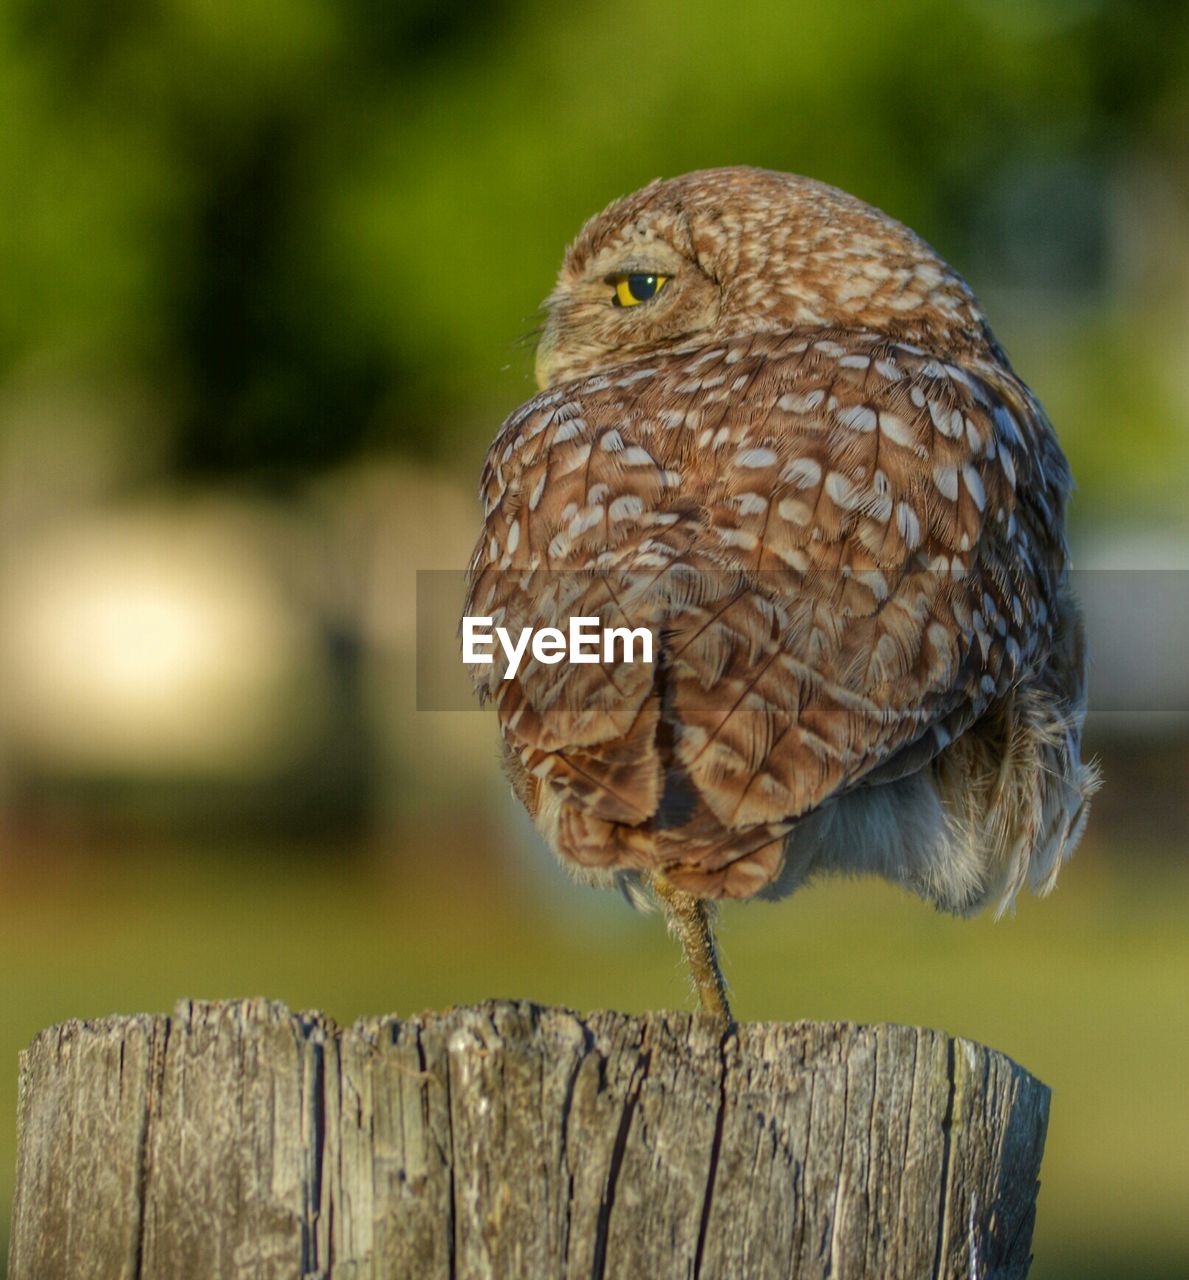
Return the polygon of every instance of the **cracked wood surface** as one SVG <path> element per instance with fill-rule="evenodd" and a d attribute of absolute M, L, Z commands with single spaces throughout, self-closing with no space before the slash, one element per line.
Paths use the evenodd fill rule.
<path fill-rule="evenodd" d="M 997 1051 L 920 1028 L 813 1023 L 744 1025 L 726 1036 L 703 1014 L 592 1015 L 501 1001 L 409 1018 L 371 1018 L 342 1030 L 321 1013 L 295 1014 L 273 1002 L 180 1003 L 173 1014 L 66 1023 L 42 1032 L 21 1058 L 18 1176 L 9 1280 L 283 1280 L 607 1278 L 1025 1277 L 1050 1095 L 1045 1087 Z"/>

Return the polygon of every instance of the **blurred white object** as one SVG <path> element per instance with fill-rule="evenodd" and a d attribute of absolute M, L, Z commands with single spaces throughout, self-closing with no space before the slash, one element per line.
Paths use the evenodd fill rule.
<path fill-rule="evenodd" d="M 234 503 L 207 503 L 64 515 L 39 533 L 7 546 L 0 567 L 0 730 L 7 748 L 57 770 L 248 778 L 276 773 L 307 749 L 325 711 L 325 666 L 315 626 L 290 607 L 258 546 L 249 510 Z"/>

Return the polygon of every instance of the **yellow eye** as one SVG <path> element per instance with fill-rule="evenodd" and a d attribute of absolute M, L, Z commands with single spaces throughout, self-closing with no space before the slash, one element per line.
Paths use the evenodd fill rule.
<path fill-rule="evenodd" d="M 668 277 L 663 275 L 631 273 L 611 278 L 609 282 L 615 284 L 615 292 L 612 299 L 613 305 L 624 307 L 632 307 L 649 300 L 658 294 L 666 283 Z"/>

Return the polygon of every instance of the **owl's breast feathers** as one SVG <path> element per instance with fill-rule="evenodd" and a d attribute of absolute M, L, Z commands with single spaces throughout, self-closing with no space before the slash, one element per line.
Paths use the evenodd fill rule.
<path fill-rule="evenodd" d="M 780 872 L 784 836 L 801 816 L 860 783 L 883 783 L 924 766 L 1019 682 L 1035 677 L 1053 638 L 1065 565 L 1063 506 L 1070 482 L 1066 464 L 1041 409 L 1009 370 L 991 360 L 959 364 L 867 331 L 819 330 L 802 334 L 759 334 L 622 366 L 539 394 L 510 417 L 489 453 L 483 481 L 485 528 L 471 563 L 467 614 L 489 616 L 512 632 L 592 615 L 605 627 L 649 628 L 656 662 L 545 665 L 527 657 L 513 679 L 503 680 L 504 663 L 478 668 L 480 689 L 496 704 L 514 782 L 542 831 L 560 855 L 590 869 L 664 869 L 675 884 L 706 896 L 750 896 Z"/>

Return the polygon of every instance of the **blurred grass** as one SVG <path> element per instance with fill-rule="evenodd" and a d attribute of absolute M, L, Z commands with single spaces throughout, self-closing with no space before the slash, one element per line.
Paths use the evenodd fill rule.
<path fill-rule="evenodd" d="M 16 1055 L 40 1027 L 65 1018 L 170 1008 L 177 998 L 267 994 L 296 1008 L 323 1007 L 344 1023 L 363 1013 L 404 1012 L 506 995 L 579 1008 L 613 1006 L 632 1011 L 687 1003 L 677 955 L 656 918 L 638 917 L 611 896 L 572 886 L 539 849 L 515 865 L 495 855 L 490 837 L 460 829 L 435 836 L 410 831 L 399 849 L 371 856 L 330 846 L 283 863 L 273 850 L 150 850 L 113 860 L 48 854 L 0 864 L 0 966 L 7 995 L 0 1036 L 5 1085 L 0 1113 L 0 1212 L 8 1222 L 14 1153 Z M 847 883 L 818 885 L 783 905 L 732 906 L 723 913 L 722 938 L 738 1013 L 742 1019 L 846 1019 L 927 1024 L 983 1041 L 1010 1054 L 1053 1087 L 1054 1099 L 1036 1237 L 1034 1279 L 1184 1275 L 1189 1253 L 1185 1190 L 1189 1183 L 1189 1107 L 1184 1088 L 1189 1022 L 1184 976 L 1189 969 L 1189 868 L 1127 849 L 1085 848 L 1048 902 L 1022 901 L 1015 917 L 999 922 L 950 920 L 883 886 Z"/>

